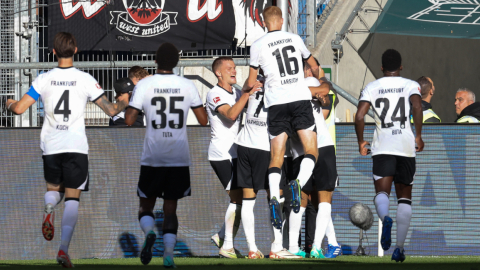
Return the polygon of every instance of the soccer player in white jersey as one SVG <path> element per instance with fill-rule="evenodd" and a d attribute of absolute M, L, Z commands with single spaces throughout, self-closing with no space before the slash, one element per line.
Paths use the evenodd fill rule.
<path fill-rule="evenodd" d="M 77 52 L 76 40 L 71 33 L 60 32 L 55 35 L 53 52 L 58 58 L 58 67 L 40 75 L 34 80 L 30 89 L 19 102 L 9 99 L 6 105 L 9 110 L 16 114 L 22 114 L 41 97 L 44 107 L 45 117 L 41 135 L 41 148 L 43 152 L 44 172 L 47 188 L 44 198 L 45 202 L 44 215 L 42 225 L 43 237 L 50 242 L 54 236 L 54 208 L 65 196 L 65 207 L 62 220 L 61 243 L 57 257 L 57 261 L 64 267 L 69 268 L 73 267 L 68 254 L 68 249 L 78 217 L 79 200 L 81 191 L 88 191 L 89 178 L 88 173 L 88 145 L 85 133 L 84 113 L 87 102 L 92 101 L 101 108 L 110 116 L 115 115 L 124 109 L 128 103 L 128 93 L 118 97 L 118 103 L 114 104 L 108 101 L 103 90 L 98 83 L 92 76 L 73 67 L 73 55 Z"/>
<path fill-rule="evenodd" d="M 237 180 L 238 186 L 243 189 L 243 197 L 241 214 L 242 218 L 242 222 L 249 249 L 248 258 L 253 259 L 265 258 L 263 254 L 257 247 L 255 241 L 254 207 L 258 190 L 268 190 L 268 167 L 270 159 L 270 146 L 267 128 L 267 110 L 264 105 L 264 88 L 249 97 L 244 128 L 239 133 L 235 141 L 237 145 Z M 283 241 L 282 230 L 272 226 L 274 238 L 269 255 L 270 259 L 282 259 L 301 258 L 290 253 L 285 249 L 283 249 Z M 258 81 L 264 82 L 264 77 L 259 75 Z M 283 201 L 280 202 L 282 208 Z"/>
<path fill-rule="evenodd" d="M 310 64 L 315 75 L 318 76 L 319 68 L 315 61 L 299 36 L 291 33 L 280 31 L 283 23 L 281 10 L 274 5 L 264 10 L 264 22 L 269 32 L 252 44 L 250 54 L 250 67 L 249 76 L 245 84 L 245 88 L 251 88 L 257 79 L 258 68 L 262 68 L 266 77 L 265 88 L 265 105 L 268 110 L 268 130 L 271 141 L 271 158 L 269 168 L 269 183 L 271 200 L 269 204 L 272 224 L 278 228 L 282 226 L 281 212 L 278 201 L 280 196 L 279 187 L 281 176 L 281 168 L 284 160 L 285 146 L 287 139 L 295 133 L 299 136 L 306 153 L 301 165 L 301 168 L 296 180 L 292 180 L 289 184 L 294 195 L 291 202 L 294 211 L 298 212 L 300 208 L 300 190 L 310 177 L 314 168 L 318 154 L 316 144 L 315 122 L 310 101 L 312 95 L 305 83 L 302 65 L 304 58 Z"/>
<path fill-rule="evenodd" d="M 221 231 L 224 231 L 224 240 L 219 236 L 220 232 L 212 237 L 212 241 L 220 248 L 219 255 L 226 258 L 237 258 L 237 254 L 233 246 L 233 239 L 239 227 L 241 218 L 242 198 L 242 189 L 239 188 L 237 182 L 237 147 L 234 143 L 239 130 L 240 120 L 240 115 L 249 99 L 250 95 L 259 90 L 261 83 L 256 82 L 254 87 L 247 92 L 235 89 L 232 85 L 236 84 L 236 66 L 231 57 L 219 57 L 212 63 L 212 70 L 218 80 L 218 84 L 207 93 L 206 106 L 208 117 L 211 127 L 211 140 L 208 151 L 208 159 L 212 167 L 230 198 L 230 202 L 225 215 L 225 222 Z"/>
<path fill-rule="evenodd" d="M 163 209 L 164 213 L 163 234 L 164 250 L 163 261 L 165 268 L 175 268 L 173 256 L 178 228 L 178 222 L 176 212 L 178 200 L 191 194 L 189 165 L 190 167 L 190 160 L 189 148 L 186 127 L 188 113 L 191 108 L 200 124 L 204 126 L 208 123 L 206 114 L 198 91 L 193 83 L 189 80 L 178 76 L 173 73 L 173 69 L 179 61 L 179 53 L 176 47 L 170 43 L 163 43 L 156 52 L 157 71 L 155 75 L 146 78 L 139 81 L 134 90 L 125 115 L 127 125 L 133 125 L 140 111 L 144 111 L 147 121 L 147 128 L 141 162 L 141 168 L 137 191 L 140 200 L 139 219 L 140 225 L 146 237 L 140 257 L 142 263 L 146 266 L 152 259 L 152 249 L 156 239 L 154 228 L 155 224 L 153 211 L 157 197 L 164 200 Z"/>
<path fill-rule="evenodd" d="M 316 218 L 315 235 L 313 244 L 310 254 L 310 258 L 325 258 L 321 248 L 321 244 L 328 228 L 329 232 L 329 249 L 326 255 L 331 258 L 338 256 L 341 252 L 341 248 L 336 240 L 331 214 L 331 207 L 333 192 L 338 183 L 338 176 L 336 168 L 336 160 L 334 142 L 327 128 L 323 112 L 322 107 L 327 106 L 329 101 L 328 97 L 317 97 L 311 100 L 317 131 L 318 160 L 315 166 L 312 176 L 305 185 L 302 190 L 302 198 L 300 211 L 297 213 L 291 212 L 289 219 L 289 251 L 294 254 L 305 257 L 305 252 L 299 249 L 298 243 L 298 239 L 302 221 L 302 216 L 307 206 L 309 196 L 315 208 L 319 207 Z M 293 167 L 294 175 L 299 169 L 301 160 L 303 159 L 303 148 L 297 137 L 292 137 L 290 141 L 293 155 Z M 329 83 L 325 80 L 320 81 L 314 77 L 308 64 L 305 62 L 304 69 L 306 84 L 310 87 L 316 87 L 321 86 L 326 88 L 325 91 L 328 92 L 330 88 Z"/>
<path fill-rule="evenodd" d="M 420 85 L 416 82 L 399 76 L 402 69 L 400 52 L 389 48 L 382 56 L 382 69 L 384 77 L 368 84 L 361 93 L 355 120 L 355 126 L 360 154 L 365 156 L 369 153 L 366 147 L 369 143 L 364 140 L 364 118 L 371 106 L 374 108 L 376 127 L 371 148 L 373 163 L 373 176 L 376 195 L 374 199 L 377 213 L 383 224 L 381 239 L 382 249 L 389 250 L 391 243 L 391 229 L 393 221 L 389 216 L 389 199 L 392 183 L 394 183 L 398 201 L 398 205 L 396 217 L 397 224 L 396 247 L 391 258 L 397 262 L 405 260 L 404 249 L 404 244 L 408 231 L 412 214 L 411 200 L 412 196 L 412 189 L 416 168 L 415 160 L 416 152 L 423 152 L 424 144 L 421 136 L 423 115 L 421 103 Z M 412 130 L 408 115 L 411 107 L 415 127 L 415 136 Z"/>

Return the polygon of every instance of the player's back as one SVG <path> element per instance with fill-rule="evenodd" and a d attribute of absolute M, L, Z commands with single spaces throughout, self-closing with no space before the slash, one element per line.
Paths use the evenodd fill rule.
<path fill-rule="evenodd" d="M 94 101 L 105 93 L 92 76 L 73 67 L 70 68 L 55 68 L 46 73 L 40 74 L 32 84 L 32 88 L 40 95 L 42 99 L 45 117 L 41 135 L 41 147 L 45 155 L 69 152 L 83 153 L 88 155 L 88 145 L 85 133 L 84 112 L 88 100 Z"/>
<path fill-rule="evenodd" d="M 201 107 L 202 103 L 195 85 L 187 79 L 171 74 L 157 74 L 141 80 L 135 88 L 129 106 L 145 112 L 147 127 L 144 144 L 144 148 L 141 161 L 141 165 L 156 167 L 181 167 L 190 165 L 190 159 L 186 123 L 189 109 Z"/>
<path fill-rule="evenodd" d="M 410 97 L 415 94 L 420 95 L 420 86 L 414 81 L 400 77 L 392 77 L 388 76 L 379 79 L 369 84 L 361 93 L 360 100 L 369 102 L 375 111 L 375 116 L 376 128 L 372 144 L 372 155 L 386 154 L 410 157 L 415 157 L 415 139 L 410 122 L 407 115 L 410 111 Z"/>
<path fill-rule="evenodd" d="M 251 45 L 251 55 L 250 66 L 256 68 L 261 67 L 266 77 L 265 88 L 265 103 L 267 108 L 274 105 L 289 103 L 301 100 L 311 100 L 311 94 L 304 81 L 303 60 L 308 59 L 311 55 L 301 39 L 298 35 L 282 31 L 270 31 Z"/>

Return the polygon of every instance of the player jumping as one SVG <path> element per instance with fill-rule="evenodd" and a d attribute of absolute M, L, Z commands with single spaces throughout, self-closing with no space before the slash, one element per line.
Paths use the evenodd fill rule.
<path fill-rule="evenodd" d="M 281 31 L 283 20 L 281 10 L 274 5 L 264 10 L 264 20 L 269 32 L 252 44 L 251 49 L 250 67 L 249 76 L 245 84 L 246 89 L 252 88 L 257 79 L 258 67 L 262 68 L 266 76 L 265 89 L 265 106 L 268 110 L 268 130 L 271 141 L 271 158 L 269 166 L 270 210 L 272 224 L 279 229 L 283 226 L 279 201 L 280 193 L 281 168 L 283 164 L 287 138 L 295 133 L 299 136 L 305 151 L 305 157 L 302 161 L 297 179 L 290 182 L 293 197 L 291 203 L 295 212 L 300 211 L 300 191 L 312 174 L 318 156 L 315 128 L 315 122 L 310 101 L 312 96 L 304 81 L 302 63 L 304 59 L 309 63 L 315 76 L 318 77 L 319 67 L 302 40 L 298 35 Z"/>
<path fill-rule="evenodd" d="M 400 77 L 400 73 L 402 69 L 400 52 L 389 48 L 382 56 L 382 70 L 385 76 L 369 84 L 361 93 L 358 106 L 358 110 L 355 119 L 355 126 L 360 154 L 364 156 L 368 154 L 366 146 L 370 144 L 364 140 L 364 118 L 372 104 L 375 114 L 376 129 L 371 149 L 373 161 L 373 176 L 376 195 L 374 199 L 377 213 L 383 224 L 381 239 L 382 249 L 389 250 L 391 243 L 391 230 L 393 221 L 389 216 L 389 197 L 391 190 L 392 182 L 395 183 L 395 188 L 398 200 L 398 205 L 396 218 L 397 222 L 397 240 L 396 247 L 391 258 L 397 262 L 405 260 L 404 249 L 404 244 L 410 224 L 412 213 L 411 201 L 412 195 L 412 189 L 416 168 L 415 160 L 416 152 L 423 152 L 424 144 L 421 134 L 423 116 L 421 102 L 420 87 L 417 82 Z M 416 130 L 414 136 L 408 116 L 411 107 Z"/>
<path fill-rule="evenodd" d="M 200 124 L 204 126 L 209 122 L 197 89 L 191 81 L 173 74 L 173 69 L 179 61 L 179 54 L 177 49 L 172 43 L 164 43 L 157 49 L 156 56 L 157 70 L 156 74 L 141 80 L 134 89 L 131 100 L 125 115 L 125 121 L 127 125 L 133 125 L 139 113 L 143 110 L 147 120 L 147 128 L 141 162 L 140 174 L 137 191 L 140 200 L 139 219 L 140 225 L 146 237 L 141 253 L 140 260 L 145 265 L 151 261 L 153 246 L 157 237 L 154 231 L 155 223 L 153 211 L 157 197 L 164 199 L 163 208 L 164 213 L 163 234 L 164 250 L 163 263 L 166 268 L 175 268 L 173 257 L 178 228 L 178 222 L 176 212 L 178 200 L 191 194 L 189 165 L 190 167 L 190 160 L 189 148 L 186 127 L 186 122 L 189 110 L 191 108 Z"/>
<path fill-rule="evenodd" d="M 43 152 L 44 172 L 47 188 L 44 198 L 45 204 L 42 226 L 43 237 L 50 242 L 54 236 L 54 207 L 65 197 L 65 207 L 62 220 L 61 243 L 57 257 L 57 262 L 67 269 L 73 267 L 68 254 L 68 250 L 78 217 L 79 200 L 81 191 L 88 191 L 89 178 L 88 171 L 88 145 L 85 133 L 84 114 L 85 108 L 88 101 L 94 102 L 109 116 L 116 115 L 128 105 L 128 94 L 119 95 L 117 104 L 113 104 L 107 99 L 103 90 L 98 83 L 92 76 L 73 67 L 73 57 L 77 50 L 76 40 L 71 33 L 60 32 L 55 35 L 53 52 L 58 58 L 58 67 L 40 75 L 36 78 L 28 92 L 18 102 L 10 99 L 6 102 L 7 109 L 16 114 L 22 114 L 41 97 L 44 107 L 45 117 L 41 134 L 41 148 Z"/>

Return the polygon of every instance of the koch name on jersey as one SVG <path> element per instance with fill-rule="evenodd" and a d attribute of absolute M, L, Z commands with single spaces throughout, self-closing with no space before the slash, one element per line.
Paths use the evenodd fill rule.
<path fill-rule="evenodd" d="M 361 94 L 359 101 L 365 101 L 371 104 L 375 112 L 375 122 L 377 123 L 371 148 L 372 156 L 383 154 L 395 155 L 409 157 L 415 157 L 416 153 L 415 146 L 415 137 L 412 130 L 408 115 L 411 109 L 410 98 L 413 94 L 421 96 L 420 91 L 420 87 L 417 82 L 401 77 L 389 77 L 381 78 L 368 84 Z"/>

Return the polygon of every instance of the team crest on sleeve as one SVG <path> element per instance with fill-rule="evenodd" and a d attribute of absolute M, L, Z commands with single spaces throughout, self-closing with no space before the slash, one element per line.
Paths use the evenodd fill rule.
<path fill-rule="evenodd" d="M 213 97 L 213 101 L 216 105 L 220 100 L 220 97 L 215 97 L 214 99 Z"/>
<path fill-rule="evenodd" d="M 115 25 L 118 30 L 126 34 L 139 37 L 148 37 L 160 35 L 170 30 L 170 25 L 177 25 L 176 18 L 179 12 L 168 12 L 164 11 L 164 5 L 166 0 L 122 0 L 126 11 L 110 11 L 111 17 L 110 25 Z"/>
<path fill-rule="evenodd" d="M 95 86 L 99 89 L 102 89 L 102 87 L 97 83 Z"/>
<path fill-rule="evenodd" d="M 418 90 L 421 94 L 421 89 L 422 88 L 418 87 Z"/>

